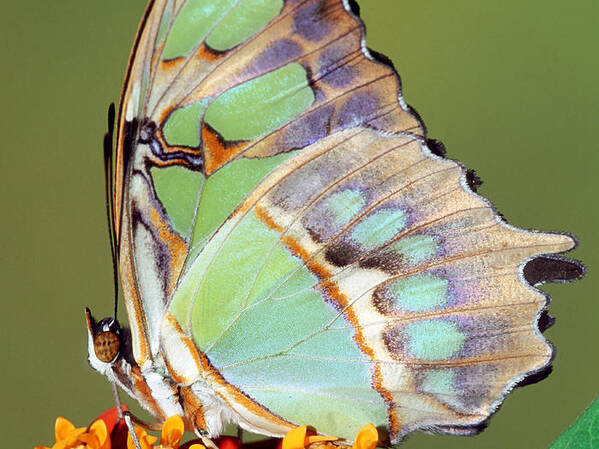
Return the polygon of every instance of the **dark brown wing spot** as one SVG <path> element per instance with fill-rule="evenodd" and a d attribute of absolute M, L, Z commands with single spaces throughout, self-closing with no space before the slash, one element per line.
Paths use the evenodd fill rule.
<path fill-rule="evenodd" d="M 541 256 L 529 261 L 524 268 L 523 273 L 525 279 L 532 285 L 536 285 L 548 282 L 566 282 L 580 279 L 584 274 L 584 269 L 581 264 L 573 260 L 564 259 L 557 256 Z"/>

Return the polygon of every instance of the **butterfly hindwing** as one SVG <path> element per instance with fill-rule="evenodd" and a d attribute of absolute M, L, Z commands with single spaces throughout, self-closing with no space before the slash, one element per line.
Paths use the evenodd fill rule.
<path fill-rule="evenodd" d="M 323 433 L 350 438 L 365 420 L 390 428 L 394 441 L 415 428 L 473 426 L 485 420 L 515 380 L 548 364 L 553 350 L 539 334 L 535 322 L 545 304 L 545 297 L 520 280 L 522 262 L 539 254 L 565 251 L 574 244 L 568 236 L 517 231 L 499 220 L 490 205 L 465 187 L 465 175 L 459 165 L 431 154 L 420 139 L 410 136 L 385 136 L 373 130 L 357 128 L 330 136 L 291 157 L 267 178 L 239 206 L 189 266 L 173 296 L 169 309 L 180 327 L 228 383 L 276 415 L 295 423 L 316 422 Z M 175 371 L 179 368 L 166 349 L 166 356 Z M 167 328 L 163 337 L 168 339 L 173 328 Z"/>

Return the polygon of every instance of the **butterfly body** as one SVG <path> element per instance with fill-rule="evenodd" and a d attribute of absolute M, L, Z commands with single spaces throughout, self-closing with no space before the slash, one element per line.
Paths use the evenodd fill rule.
<path fill-rule="evenodd" d="M 102 331 L 88 315 L 91 365 L 129 393 L 160 419 L 179 413 L 189 429 L 216 437 L 230 421 L 254 432 L 280 437 L 299 424 L 313 424 L 320 432 L 350 439 L 365 422 L 388 428 L 391 443 L 418 429 L 457 434 L 475 433 L 511 389 L 526 376 L 547 368 L 554 353 L 537 326 L 548 300 L 529 283 L 579 277 L 581 266 L 555 256 L 540 256 L 565 251 L 575 246 L 571 236 L 519 230 L 504 223 L 489 203 L 472 191 L 464 167 L 431 151 L 422 125 L 401 99 L 398 78 L 393 69 L 373 58 L 363 45 L 363 27 L 348 2 L 339 0 L 159 0 L 150 2 L 136 38 L 119 110 L 113 183 L 113 218 L 130 333 L 118 359 L 103 363 L 94 352 L 93 340 Z"/>

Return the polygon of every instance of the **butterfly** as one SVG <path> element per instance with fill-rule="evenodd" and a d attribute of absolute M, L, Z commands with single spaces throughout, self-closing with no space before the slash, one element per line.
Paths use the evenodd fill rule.
<path fill-rule="evenodd" d="M 282 436 L 300 424 L 313 424 L 320 433 L 350 439 L 362 425 L 371 422 L 386 432 L 386 441 L 396 444 L 415 429 L 465 435 L 477 433 L 513 387 L 549 368 L 554 350 L 540 333 L 552 322 L 546 311 L 548 297 L 533 286 L 549 281 L 571 280 L 582 276 L 582 265 L 557 255 L 577 245 L 571 235 L 521 230 L 507 224 L 489 202 L 475 193 L 479 180 L 459 163 L 445 158 L 442 145 L 427 138 L 423 123 L 402 98 L 399 77 L 387 61 L 364 47 L 364 28 L 355 3 L 347 0 L 150 0 L 135 40 L 118 109 L 114 157 L 112 153 L 112 127 L 105 138 L 111 239 L 120 274 L 129 328 L 120 328 L 115 316 L 96 322 L 88 310 L 89 362 L 161 420 L 178 414 L 195 433 L 215 438 L 229 422 L 261 435 Z"/>

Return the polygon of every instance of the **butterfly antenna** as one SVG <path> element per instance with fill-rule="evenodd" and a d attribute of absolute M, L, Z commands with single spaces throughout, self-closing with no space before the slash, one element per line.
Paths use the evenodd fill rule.
<path fill-rule="evenodd" d="M 111 103 L 108 110 L 108 131 L 104 136 L 104 162 L 105 184 L 105 198 L 109 237 L 113 269 L 114 295 L 114 319 L 117 320 L 118 298 L 118 288 L 119 284 L 118 275 L 118 260 L 116 232 L 114 226 L 113 179 L 113 138 L 115 114 L 115 104 Z"/>

